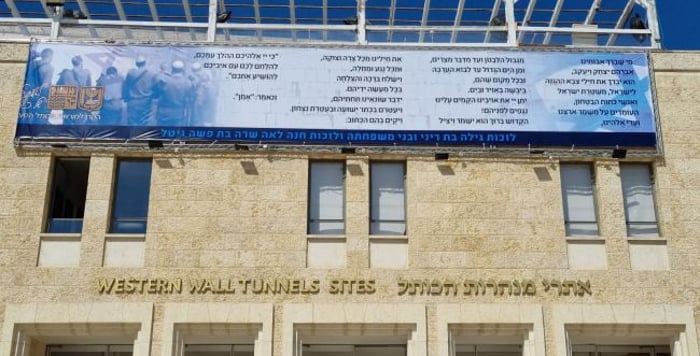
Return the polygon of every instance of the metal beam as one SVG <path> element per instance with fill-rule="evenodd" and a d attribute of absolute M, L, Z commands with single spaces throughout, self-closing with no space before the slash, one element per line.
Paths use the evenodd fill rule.
<path fill-rule="evenodd" d="M 120 20 L 125 21 L 127 21 L 126 13 L 125 13 L 121 0 L 114 0 L 115 7 Z M 131 30 L 125 27 L 125 34 L 126 38 L 131 39 L 133 38 L 133 34 L 132 34 Z"/>
<path fill-rule="evenodd" d="M 601 0 L 593 0 L 593 1 L 590 8 L 586 18 L 584 22 L 585 25 L 590 25 L 593 21 L 600 7 Z"/>
<path fill-rule="evenodd" d="M 41 4 L 47 17 L 47 18 L 51 18 L 54 15 L 51 8 L 50 10 L 46 4 L 46 0 L 41 0 Z"/>
<path fill-rule="evenodd" d="M 550 19 L 549 27 L 557 27 L 555 26 L 557 22 L 563 6 L 564 0 L 557 0 L 554 11 Z M 552 34 L 551 32 L 547 32 L 543 41 L 543 45 L 548 45 L 550 42 Z"/>
<path fill-rule="evenodd" d="M 217 24 L 217 15 L 218 13 L 217 0 L 209 0 L 208 10 L 208 17 L 207 38 L 207 42 L 214 42 L 216 38 Z"/>
<path fill-rule="evenodd" d="M 47 17 L 47 18 L 51 19 L 51 22 L 49 38 L 52 39 L 57 39 L 60 32 L 61 20 L 63 8 L 56 8 L 57 11 L 54 12 L 54 9 L 50 9 L 46 4 L 46 0 L 41 0 L 41 4 Z"/>
<path fill-rule="evenodd" d="M 517 31 L 514 13 L 514 0 L 505 0 L 505 14 L 508 31 L 507 34 L 507 43 L 514 46 L 517 45 L 516 32 Z"/>
<path fill-rule="evenodd" d="M 218 28 L 241 30 L 278 30 L 285 31 L 283 30 L 310 31 L 337 30 L 353 31 L 357 29 L 357 25 L 324 25 L 302 24 L 298 24 L 293 26 L 288 24 L 254 24 L 229 23 L 225 24 L 219 24 Z M 386 29 L 389 27 L 383 26 L 372 26 L 373 29 Z M 193 27 L 198 27 L 198 24 L 193 24 Z M 411 28 L 415 31 L 415 27 Z"/>
<path fill-rule="evenodd" d="M 390 5 L 389 13 L 388 26 L 393 27 L 395 22 L 396 2 L 396 0 L 391 0 Z M 392 42 L 393 40 L 393 31 L 389 30 L 391 31 L 387 31 L 387 42 Z"/>
<path fill-rule="evenodd" d="M 295 1 L 293 0 L 289 0 L 290 21 L 291 25 L 296 25 Z M 296 40 L 297 39 L 297 35 L 296 31 L 292 30 L 292 40 Z"/>
<path fill-rule="evenodd" d="M 322 24 L 327 26 L 328 22 L 328 8 L 327 10 L 328 4 L 328 0 L 323 0 L 322 3 Z M 323 41 L 327 41 L 327 35 L 328 35 L 327 31 L 323 31 L 322 34 Z"/>
<path fill-rule="evenodd" d="M 424 40 L 424 37 L 425 33 L 423 29 L 427 26 L 428 18 L 430 7 L 431 0 L 424 0 L 423 12 L 422 14 L 421 25 L 421 29 L 420 29 L 418 42 L 423 44 Z"/>
<path fill-rule="evenodd" d="M 154 0 L 148 0 L 148 4 L 152 19 L 155 22 L 159 22 L 159 16 L 157 10 Z"/>
<path fill-rule="evenodd" d="M 635 4 L 635 0 L 628 0 L 628 1 L 619 18 L 616 24 L 615 29 L 621 29 L 624 25 Z M 617 38 L 617 34 L 611 34 L 606 45 L 607 46 L 612 46 L 616 42 Z"/>
<path fill-rule="evenodd" d="M 536 5 L 536 0 L 530 0 L 527 7 L 525 15 L 521 24 L 521 26 L 528 26 Z M 520 31 L 518 35 L 518 43 L 522 43 L 524 36 L 524 32 Z"/>
<path fill-rule="evenodd" d="M 16 18 L 22 18 L 21 14 L 18 10 L 14 2 L 14 0 L 6 0 L 7 5 L 10 11 L 12 16 Z M 20 30 L 23 34 L 27 36 L 31 36 L 31 35 L 29 31 L 26 26 L 22 25 L 20 25 Z"/>
<path fill-rule="evenodd" d="M 463 13 L 465 4 L 465 0 L 459 0 L 459 2 L 457 6 L 455 18 L 453 24 L 453 29 L 451 34 L 450 41 L 451 43 L 455 43 L 457 39 L 458 33 L 455 29 L 460 26 Z"/>
<path fill-rule="evenodd" d="M 193 23 L 193 22 L 189 0 L 181 0 L 186 20 L 189 23 Z M 197 40 L 196 33 L 190 27 L 190 35 L 192 40 L 195 41 Z"/>
<path fill-rule="evenodd" d="M 646 16 L 648 28 L 651 32 L 651 41 L 650 45 L 654 48 L 661 48 L 661 39 L 659 25 L 658 20 L 658 16 L 656 8 L 656 0 L 638 0 L 638 3 L 645 8 L 647 12 L 647 16 Z"/>
<path fill-rule="evenodd" d="M 585 28 L 563 27 L 550 27 L 528 26 L 521 26 L 518 30 L 525 32 L 541 32 L 564 33 L 587 33 L 608 34 L 627 35 L 638 34 L 648 32 L 643 30 L 623 29 L 601 28 L 595 27 Z"/>
<path fill-rule="evenodd" d="M 52 19 L 48 18 L 25 18 L 5 17 L 0 17 L 0 23 L 9 24 L 21 25 L 26 24 L 35 24 L 40 25 L 38 24 L 50 25 Z"/>
<path fill-rule="evenodd" d="M 445 32 L 455 30 L 458 32 L 485 32 L 493 27 L 486 26 L 460 26 L 456 27 L 436 26 L 427 26 L 423 28 L 426 31 L 432 31 Z M 373 25 L 371 29 L 382 31 L 388 30 L 392 30 L 396 32 L 413 32 L 417 31 L 416 26 L 382 26 Z M 483 46 L 480 42 L 479 44 Z"/>
<path fill-rule="evenodd" d="M 253 0 L 254 11 L 255 21 L 258 26 L 262 23 L 261 20 L 260 8 L 259 4 L 259 0 Z M 256 31 L 256 34 L 259 40 L 262 40 L 262 32 L 260 31 Z"/>
<path fill-rule="evenodd" d="M 366 0 L 358 0 L 357 29 L 357 39 L 358 43 L 363 45 L 367 44 L 366 35 Z"/>
<path fill-rule="evenodd" d="M 164 22 L 142 21 L 128 21 L 126 22 L 118 20 L 89 20 L 91 19 L 84 20 L 66 19 L 62 22 L 73 25 L 75 24 L 82 25 L 112 26 L 115 27 L 129 26 L 136 27 L 158 27 L 173 28 L 196 29 L 201 29 L 206 30 L 209 24 L 205 23 L 175 22 Z M 249 24 L 244 26 L 250 26 Z"/>
<path fill-rule="evenodd" d="M 148 5 L 151 16 L 154 22 L 160 22 L 159 17 L 156 6 L 155 5 L 154 0 L 148 0 Z M 157 28 L 157 29 L 159 36 L 162 40 L 165 39 L 164 35 L 161 29 Z"/>
<path fill-rule="evenodd" d="M 293 40 L 305 41 L 304 32 L 320 31 L 318 38 L 322 36 L 325 42 L 334 41 L 333 31 L 357 30 L 357 42 L 366 40 L 367 31 L 384 31 L 387 35 L 385 45 L 392 42 L 393 35 L 404 33 L 417 34 L 418 42 L 410 42 L 416 45 L 430 45 L 429 33 L 440 33 L 449 39 L 449 43 L 457 44 L 463 33 L 472 34 L 479 32 L 491 41 L 508 31 L 508 46 L 515 46 L 520 42 L 529 42 L 533 35 L 538 33 L 536 44 L 546 45 L 556 41 L 564 33 L 587 33 L 580 28 L 573 32 L 559 29 L 569 25 L 563 21 L 567 10 L 580 12 L 582 24 L 590 24 L 600 20 L 602 0 L 589 0 L 585 3 L 571 0 L 550 1 L 548 9 L 537 8 L 536 0 L 529 0 L 528 4 L 519 8 L 524 12 L 523 23 L 515 22 L 514 4 L 518 0 L 491 0 L 492 7 L 477 10 L 491 11 L 485 18 L 505 17 L 507 26 L 460 26 L 466 11 L 474 10 L 470 0 L 452 0 L 449 5 L 455 13 L 437 26 L 427 26 L 435 9 L 432 5 L 445 6 L 442 0 L 426 0 L 405 8 L 414 12 L 422 11 L 421 17 L 410 20 L 400 15 L 401 0 L 385 0 L 383 10 L 387 11 L 387 26 L 378 26 L 367 24 L 365 4 L 373 0 L 357 1 L 358 26 L 329 25 L 332 13 L 330 6 L 336 9 L 335 0 L 316 0 L 315 10 L 321 9 L 321 26 L 311 26 L 297 23 L 295 0 L 283 0 L 281 7 L 289 5 L 289 24 L 262 24 L 260 3 L 267 3 L 260 0 L 249 0 L 247 7 L 254 6 L 255 20 L 253 25 L 253 12 L 247 24 L 217 24 L 215 18 L 225 2 L 238 4 L 239 0 L 206 0 L 204 6 L 209 2 L 208 21 L 204 22 L 198 17 L 197 23 L 193 23 L 194 10 L 203 10 L 192 0 L 114 0 L 114 7 L 110 14 L 115 20 L 92 20 L 95 15 L 87 12 L 96 9 L 92 3 L 111 0 L 80 0 L 68 1 L 73 7 L 92 18 L 87 20 L 76 20 L 71 17 L 54 19 L 53 8 L 46 6 L 46 0 L 40 0 L 37 4 L 47 15 L 42 26 L 32 18 L 23 18 L 21 2 L 29 0 L 4 0 L 12 17 L 0 19 L 3 24 L 12 23 L 17 37 L 42 36 L 35 29 L 46 31 L 51 23 L 51 38 L 63 38 L 65 33 L 59 35 L 60 27 L 80 30 L 77 36 L 98 39 L 110 39 L 112 33 L 118 38 L 126 34 L 126 38 L 132 39 L 141 35 L 154 36 L 160 35 L 161 39 L 191 38 L 187 33 L 199 41 L 210 41 L 223 40 L 223 34 L 238 34 L 240 30 L 246 31 L 244 41 L 259 39 L 272 29 L 286 32 L 290 36 L 278 42 Z M 660 42 L 655 6 L 656 0 L 618 0 L 615 14 L 620 17 L 606 28 L 591 32 L 606 35 L 607 46 L 615 46 L 620 36 L 635 34 L 651 36 L 651 43 L 644 41 L 644 47 L 625 41 L 631 48 L 658 47 Z M 160 22 L 158 5 L 165 3 L 172 5 L 182 4 L 184 16 L 180 23 Z M 642 14 L 645 8 L 649 30 L 629 30 L 626 25 L 635 11 Z M 527 25 L 535 15 L 534 11 L 550 12 L 551 18 L 537 27 Z M 137 10 L 138 14 L 146 15 L 148 21 L 129 21 L 129 19 L 141 20 L 129 11 L 128 3 L 143 5 L 142 10 Z M 395 26 L 403 20 L 409 20 L 415 22 L 406 26 Z M 151 33 L 138 32 L 137 27 L 143 27 Z M 517 41 L 512 40 L 512 32 L 517 37 Z M 146 5 L 150 8 L 151 21 Z M 169 33 L 180 34 L 175 38 Z M 494 47 L 498 44 L 486 43 Z"/>
<path fill-rule="evenodd" d="M 217 15 L 223 11 L 233 11 L 228 9 L 224 0 L 219 0 L 218 5 L 217 11 Z M 226 29 L 223 30 L 223 31 L 226 41 L 228 41 L 231 39 L 230 36 L 230 30 Z M 219 28 L 221 28 L 218 23 L 216 24 L 217 32 Z M 257 0 L 256 0 L 256 2 L 257 4 Z"/>
<path fill-rule="evenodd" d="M 494 5 L 492 8 L 491 14 L 489 18 L 489 25 L 490 27 L 491 23 L 498 14 L 499 8 L 500 10 L 501 0 L 496 0 L 494 1 Z M 491 32 L 490 30 L 487 30 L 484 39 L 484 43 L 488 43 L 490 42 Z"/>
<path fill-rule="evenodd" d="M 83 0 L 77 0 L 80 12 L 82 12 L 89 19 L 90 15 L 87 7 Z M 94 26 L 88 26 L 88 29 L 90 33 L 93 38 L 99 38 L 99 36 Z"/>

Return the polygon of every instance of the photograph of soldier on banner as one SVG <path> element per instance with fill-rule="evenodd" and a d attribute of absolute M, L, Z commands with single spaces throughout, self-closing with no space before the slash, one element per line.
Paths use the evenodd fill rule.
<path fill-rule="evenodd" d="M 217 82 L 212 80 L 212 73 L 202 67 L 201 63 L 194 62 L 185 50 L 170 47 L 84 46 L 63 50 L 62 46 L 54 44 L 33 44 L 28 66 L 26 83 L 23 95 L 22 110 L 32 113 L 31 117 L 20 118 L 20 122 L 59 125 L 103 125 L 148 127 L 157 126 L 212 126 L 215 122 Z"/>

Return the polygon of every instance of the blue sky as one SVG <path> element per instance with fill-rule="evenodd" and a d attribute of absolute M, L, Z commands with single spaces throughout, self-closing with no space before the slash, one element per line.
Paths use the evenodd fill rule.
<path fill-rule="evenodd" d="M 657 10 L 661 28 L 662 38 L 662 47 L 666 49 L 681 50 L 700 50 L 700 20 L 698 15 L 700 15 L 700 0 L 657 0 Z"/>

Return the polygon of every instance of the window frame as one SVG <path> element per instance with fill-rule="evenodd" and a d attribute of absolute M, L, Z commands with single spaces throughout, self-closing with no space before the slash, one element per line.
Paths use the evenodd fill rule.
<path fill-rule="evenodd" d="M 408 218 L 407 199 L 407 191 L 406 187 L 407 177 L 407 162 L 404 160 L 371 160 L 369 163 L 369 236 L 407 236 L 408 232 L 408 226 L 407 222 Z M 374 217 L 375 209 L 373 209 L 373 181 L 375 166 L 379 164 L 394 164 L 402 166 L 403 186 L 403 212 L 404 220 L 375 220 Z M 403 223 L 403 233 L 373 233 L 373 225 L 381 222 L 399 223 Z"/>
<path fill-rule="evenodd" d="M 651 344 L 647 345 L 643 344 L 638 345 L 630 344 L 616 344 L 595 343 L 591 344 L 571 344 L 571 354 L 574 356 L 584 353 L 588 355 L 603 356 L 612 352 L 634 352 L 636 353 L 643 352 L 650 356 L 658 355 L 657 353 L 671 354 L 671 349 L 670 345 Z"/>
<path fill-rule="evenodd" d="M 79 355 L 84 353 L 89 354 L 100 353 L 104 356 L 112 356 L 124 353 L 130 353 L 132 356 L 134 352 L 132 344 L 50 344 L 46 346 L 45 354 L 48 356 L 52 356 L 56 354 L 70 352 Z"/>
<path fill-rule="evenodd" d="M 114 162 L 113 177 L 113 182 L 111 191 L 110 208 L 108 220 L 107 233 L 111 235 L 145 235 L 147 231 L 148 217 L 150 206 L 150 194 L 152 182 L 153 166 L 153 159 L 150 157 L 117 157 Z M 135 221 L 142 218 L 143 226 L 143 232 L 133 232 L 115 231 L 116 221 L 120 217 L 115 217 L 115 212 L 117 203 L 120 172 L 120 164 L 126 161 L 131 161 L 150 162 L 150 167 L 149 176 L 147 185 L 148 189 L 148 196 L 146 200 L 146 216 L 142 217 L 126 217 L 126 219 L 130 219 Z"/>
<path fill-rule="evenodd" d="M 619 162 L 619 173 L 623 207 L 625 219 L 626 234 L 628 238 L 637 239 L 642 239 L 649 238 L 653 239 L 662 237 L 661 226 L 659 219 L 659 214 L 657 202 L 656 179 L 656 173 L 655 166 L 649 162 Z M 625 166 L 632 167 L 630 166 L 644 167 L 648 173 L 649 183 L 649 190 L 651 194 L 651 209 L 654 214 L 654 222 L 636 221 L 630 221 L 626 201 L 625 188 L 622 171 Z M 655 225 L 656 230 L 656 234 L 630 234 L 630 224 L 647 225 Z"/>
<path fill-rule="evenodd" d="M 307 198 L 307 235 L 322 236 L 345 235 L 347 226 L 347 210 L 346 206 L 347 198 L 347 165 L 346 161 L 340 160 L 315 160 L 313 159 L 308 161 Z M 343 194 L 342 199 L 342 219 L 312 219 L 311 213 L 312 207 L 311 203 L 312 187 L 312 166 L 316 164 L 341 164 L 342 168 L 342 190 Z M 328 222 L 342 222 L 343 226 L 342 233 L 335 233 L 311 232 L 311 226 L 313 222 L 317 223 Z"/>
<path fill-rule="evenodd" d="M 589 236 L 590 237 L 597 237 L 601 235 L 600 228 L 600 220 L 598 204 L 598 192 L 596 176 L 596 168 L 593 162 L 582 162 L 572 161 L 570 162 L 562 162 L 559 164 L 560 174 L 560 187 L 562 199 L 562 210 L 566 237 L 577 238 Z M 564 171 L 566 166 L 572 167 L 577 166 L 586 166 L 588 169 L 590 177 L 590 186 L 594 221 L 573 221 L 569 219 L 567 212 L 568 211 L 566 202 L 569 196 L 565 194 Z M 571 232 L 571 224 L 595 224 L 595 234 L 579 234 Z"/>
<path fill-rule="evenodd" d="M 243 353 L 246 354 L 253 354 L 254 350 L 254 344 L 230 343 L 232 344 L 208 343 L 189 343 L 184 345 L 182 355 L 187 356 L 191 353 L 202 352 L 208 352 L 212 353 L 216 352 L 223 353 L 227 352 L 229 356 L 237 356 Z"/>
<path fill-rule="evenodd" d="M 454 348 L 454 352 L 452 352 L 452 356 L 459 356 L 460 354 L 473 355 L 479 355 L 483 352 L 492 352 L 511 353 L 521 355 L 523 354 L 523 344 L 499 343 L 473 343 L 471 344 L 455 344 Z"/>
<path fill-rule="evenodd" d="M 405 344 L 382 343 L 378 344 L 373 344 L 365 343 L 361 342 L 353 343 L 352 342 L 323 344 L 311 343 L 305 343 L 301 345 L 303 349 L 308 350 L 303 352 L 303 355 L 321 353 L 326 354 L 329 352 L 345 355 L 351 354 L 352 355 L 363 355 L 362 349 L 393 349 L 393 351 L 397 351 L 404 355 L 407 355 L 408 346 Z"/>
<path fill-rule="evenodd" d="M 45 217 L 42 228 L 43 233 L 50 234 L 81 234 L 84 220 L 85 204 L 86 204 L 90 170 L 91 156 L 54 156 L 50 168 L 50 182 L 48 186 L 46 211 L 44 215 Z M 60 161 L 85 161 L 87 164 L 87 173 L 85 177 L 85 186 L 84 188 L 85 194 L 82 199 L 83 211 L 80 218 L 54 218 L 56 201 L 56 183 L 57 176 L 56 171 Z M 56 219 L 71 219 L 80 220 L 79 227 L 74 230 L 76 231 L 52 231 L 52 222 Z"/>

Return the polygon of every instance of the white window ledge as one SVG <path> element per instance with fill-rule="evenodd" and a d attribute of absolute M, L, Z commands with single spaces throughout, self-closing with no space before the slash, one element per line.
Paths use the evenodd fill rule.
<path fill-rule="evenodd" d="M 133 234 L 113 233 L 109 233 L 104 236 L 108 239 L 128 239 L 141 240 L 145 239 L 145 234 Z"/>
<path fill-rule="evenodd" d="M 40 238 L 50 238 L 66 240 L 79 240 L 81 237 L 81 233 L 40 233 Z"/>
<path fill-rule="evenodd" d="M 628 237 L 627 240 L 630 244 L 645 244 L 662 245 L 666 245 L 667 243 L 667 239 L 656 237 Z"/>
<path fill-rule="evenodd" d="M 408 236 L 406 235 L 370 235 L 369 238 L 371 240 L 408 240 Z"/>
<path fill-rule="evenodd" d="M 605 243 L 605 239 L 599 236 L 577 236 L 573 237 L 566 237 L 566 241 L 568 242 L 577 243 L 589 243 L 593 244 L 598 243 L 603 244 Z"/>
<path fill-rule="evenodd" d="M 312 240 L 346 240 L 346 236 L 344 235 L 338 235 L 330 234 L 326 235 L 320 234 L 307 234 L 307 239 Z"/>

